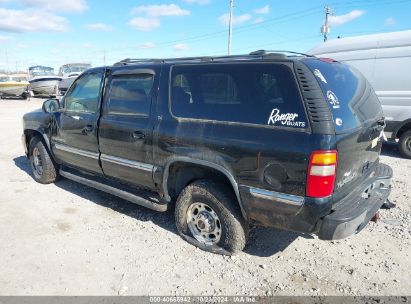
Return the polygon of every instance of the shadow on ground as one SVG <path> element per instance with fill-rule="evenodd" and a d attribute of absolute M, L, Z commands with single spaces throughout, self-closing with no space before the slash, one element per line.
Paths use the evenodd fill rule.
<path fill-rule="evenodd" d="M 101 206 L 106 207 L 142 222 L 151 221 L 158 226 L 178 235 L 175 225 L 173 208 L 163 213 L 153 211 L 104 192 L 92 188 L 61 177 L 55 184 L 59 188 L 72 193 Z M 298 233 L 262 227 L 253 227 L 250 231 L 249 239 L 246 247 L 244 251 L 248 254 L 256 256 L 265 257 L 271 256 L 286 249 L 298 236 L 308 237 Z M 13 159 L 16 166 L 33 178 L 31 168 L 28 160 L 24 155 Z"/>
<path fill-rule="evenodd" d="M 381 155 L 393 157 L 400 158 L 402 158 L 398 148 L 398 144 L 393 142 L 385 142 L 382 146 Z"/>

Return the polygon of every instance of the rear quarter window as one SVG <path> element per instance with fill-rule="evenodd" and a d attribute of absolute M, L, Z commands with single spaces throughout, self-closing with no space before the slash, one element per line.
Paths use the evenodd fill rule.
<path fill-rule="evenodd" d="M 316 59 L 308 59 L 303 61 L 314 74 L 322 90 L 324 96 L 333 115 L 336 132 L 342 132 L 360 127 L 367 123 L 381 118 L 382 114 L 382 108 L 379 100 L 371 86 L 362 74 L 354 68 L 349 65 L 338 62 L 329 62 Z"/>
<path fill-rule="evenodd" d="M 171 111 L 175 116 L 183 118 L 200 119 L 285 127 L 298 128 L 306 128 L 308 125 L 305 112 L 294 77 L 290 68 L 284 64 L 256 63 L 230 64 L 188 65 L 174 66 L 171 73 L 170 97 Z"/>

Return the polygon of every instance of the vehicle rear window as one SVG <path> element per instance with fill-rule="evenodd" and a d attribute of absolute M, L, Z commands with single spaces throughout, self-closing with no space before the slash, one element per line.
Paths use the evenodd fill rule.
<path fill-rule="evenodd" d="M 108 114 L 121 115 L 148 115 L 150 110 L 151 100 L 151 91 L 154 79 L 153 75 L 149 74 L 140 74 L 136 75 L 121 75 L 113 77 L 111 81 L 108 100 Z"/>
<path fill-rule="evenodd" d="M 323 94 L 332 112 L 337 133 L 360 127 L 366 123 L 381 118 L 382 114 L 382 110 L 381 105 L 373 89 L 366 90 L 367 84 L 367 80 L 354 68 L 346 64 L 335 62 L 329 62 L 316 59 L 308 59 L 303 62 L 312 70 L 323 92 Z"/>
<path fill-rule="evenodd" d="M 303 105 L 292 72 L 288 66 L 281 64 L 242 63 L 236 64 L 186 65 L 172 67 L 171 88 L 171 111 L 175 116 L 185 118 L 201 119 L 277 126 L 282 127 L 307 128 L 307 121 Z"/>

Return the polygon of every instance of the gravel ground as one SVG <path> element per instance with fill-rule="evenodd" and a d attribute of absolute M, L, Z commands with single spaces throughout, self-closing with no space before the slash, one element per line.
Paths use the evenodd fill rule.
<path fill-rule="evenodd" d="M 381 156 L 382 161 L 392 166 L 394 171 L 393 190 L 390 198 L 398 206 L 394 209 L 381 211 L 381 220 L 376 223 L 371 223 L 359 234 L 344 240 L 328 242 L 290 232 L 264 228 L 256 228 L 251 231 L 250 239 L 245 251 L 234 257 L 224 257 L 203 252 L 183 241 L 176 233 L 172 212 L 157 213 L 65 179 L 50 185 L 40 185 L 33 180 L 28 162 L 24 155 L 20 139 L 22 131 L 21 118 L 24 113 L 40 107 L 43 100 L 33 98 L 29 101 L 7 100 L 0 101 L 0 249 L 0 295 L 239 295 L 411 295 L 411 258 L 411 225 L 410 190 L 411 186 L 411 160 L 401 159 L 395 145 L 386 145 Z"/>

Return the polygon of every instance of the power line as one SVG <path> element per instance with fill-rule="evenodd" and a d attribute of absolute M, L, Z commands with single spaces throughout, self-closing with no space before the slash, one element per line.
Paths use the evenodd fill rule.
<path fill-rule="evenodd" d="M 310 8 L 271 18 L 257 24 L 249 24 L 236 27 L 235 35 L 241 34 L 247 32 L 260 28 L 264 29 L 284 38 L 286 37 L 271 30 L 268 25 L 273 26 L 272 25 L 289 22 L 298 19 L 320 13 L 320 7 L 316 6 Z M 334 7 L 343 8 L 352 7 L 353 5 L 360 4 L 362 8 L 373 6 L 400 4 L 408 2 L 411 2 L 410 0 L 390 0 L 392 1 L 384 0 L 354 0 L 347 2 L 336 2 L 329 4 Z M 226 30 L 223 30 L 189 37 L 181 39 L 172 40 L 155 43 L 158 46 L 165 46 L 188 41 L 195 42 L 207 40 L 215 38 L 219 36 L 225 35 L 229 32 Z M 117 48 L 107 49 L 107 51 L 125 50 L 124 46 Z M 99 50 L 95 50 L 87 54 L 102 52 L 105 50 L 101 49 Z M 236 2 L 236 8 L 241 10 Z"/>

